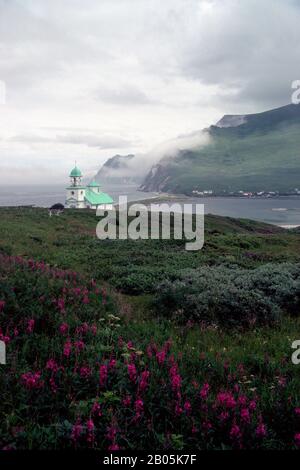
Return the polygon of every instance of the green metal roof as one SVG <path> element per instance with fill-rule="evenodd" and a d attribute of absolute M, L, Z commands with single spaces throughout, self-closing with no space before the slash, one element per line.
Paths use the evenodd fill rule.
<path fill-rule="evenodd" d="M 98 187 L 96 188 L 100 187 L 100 184 L 98 183 L 94 180 L 92 181 L 88 184 L 88 187 Z"/>
<path fill-rule="evenodd" d="M 114 202 L 112 198 L 107 194 L 102 192 L 100 193 L 95 193 L 95 192 L 88 189 L 87 189 L 85 193 L 85 198 L 88 203 L 92 205 L 108 204 L 112 204 Z"/>
<path fill-rule="evenodd" d="M 79 168 L 78 169 L 76 165 L 71 171 L 70 173 L 70 177 L 82 177 L 82 174 Z"/>

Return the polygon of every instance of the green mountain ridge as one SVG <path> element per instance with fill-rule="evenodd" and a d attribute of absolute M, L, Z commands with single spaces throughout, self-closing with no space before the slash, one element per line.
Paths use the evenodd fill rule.
<path fill-rule="evenodd" d="M 157 191 L 188 194 L 198 191 L 212 190 L 214 194 L 224 194 L 235 193 L 239 191 L 254 192 L 278 192 L 284 194 L 293 193 L 296 188 L 300 188 L 300 105 L 288 105 L 283 107 L 261 113 L 242 116 L 224 116 L 219 123 L 204 131 L 208 133 L 210 137 L 208 145 L 197 148 L 182 150 L 175 155 L 164 157 L 158 164 L 153 167 L 146 177 L 141 187 L 144 191 Z"/>

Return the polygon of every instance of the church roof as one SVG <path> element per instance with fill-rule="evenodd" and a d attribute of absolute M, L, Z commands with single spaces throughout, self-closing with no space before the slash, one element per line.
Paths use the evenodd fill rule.
<path fill-rule="evenodd" d="M 70 177 L 82 177 L 82 174 L 80 170 L 76 165 L 71 171 L 70 173 Z"/>
<path fill-rule="evenodd" d="M 112 204 L 114 202 L 112 198 L 107 194 L 103 192 L 99 193 L 96 193 L 88 189 L 87 189 L 85 193 L 85 198 L 89 204 L 94 205 L 108 204 Z"/>
<path fill-rule="evenodd" d="M 88 184 L 88 187 L 98 187 L 96 188 L 100 187 L 100 184 L 94 180 L 92 181 Z"/>

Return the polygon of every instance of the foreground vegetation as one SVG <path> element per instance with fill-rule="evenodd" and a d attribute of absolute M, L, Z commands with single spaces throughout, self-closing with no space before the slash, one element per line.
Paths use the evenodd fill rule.
<path fill-rule="evenodd" d="M 185 252 L 183 243 L 177 241 L 163 242 L 98 241 L 95 237 L 96 216 L 89 212 L 68 212 L 61 217 L 49 218 L 46 211 L 37 209 L 1 209 L 0 248 L 0 338 L 7 345 L 7 365 L 0 368 L 0 449 L 38 448 L 156 449 L 297 448 L 300 444 L 300 388 L 299 368 L 291 363 L 291 343 L 299 337 L 299 276 L 300 234 L 253 222 L 208 216 L 205 250 L 198 253 Z M 231 284 L 235 287 L 226 299 Z"/>

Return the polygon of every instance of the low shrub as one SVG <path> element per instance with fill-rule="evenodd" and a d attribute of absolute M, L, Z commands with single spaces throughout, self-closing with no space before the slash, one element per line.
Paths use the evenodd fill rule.
<path fill-rule="evenodd" d="M 172 282 L 168 281 L 163 282 L 158 288 L 154 303 L 157 312 L 165 316 L 170 316 L 180 322 L 185 322 L 189 320 L 219 323 L 226 326 L 247 326 L 271 324 L 278 320 L 285 310 L 296 313 L 300 311 L 300 264 L 268 264 L 252 270 L 248 270 L 234 267 L 230 268 L 224 267 L 202 267 L 196 270 L 190 270 L 183 273 L 180 280 Z"/>

